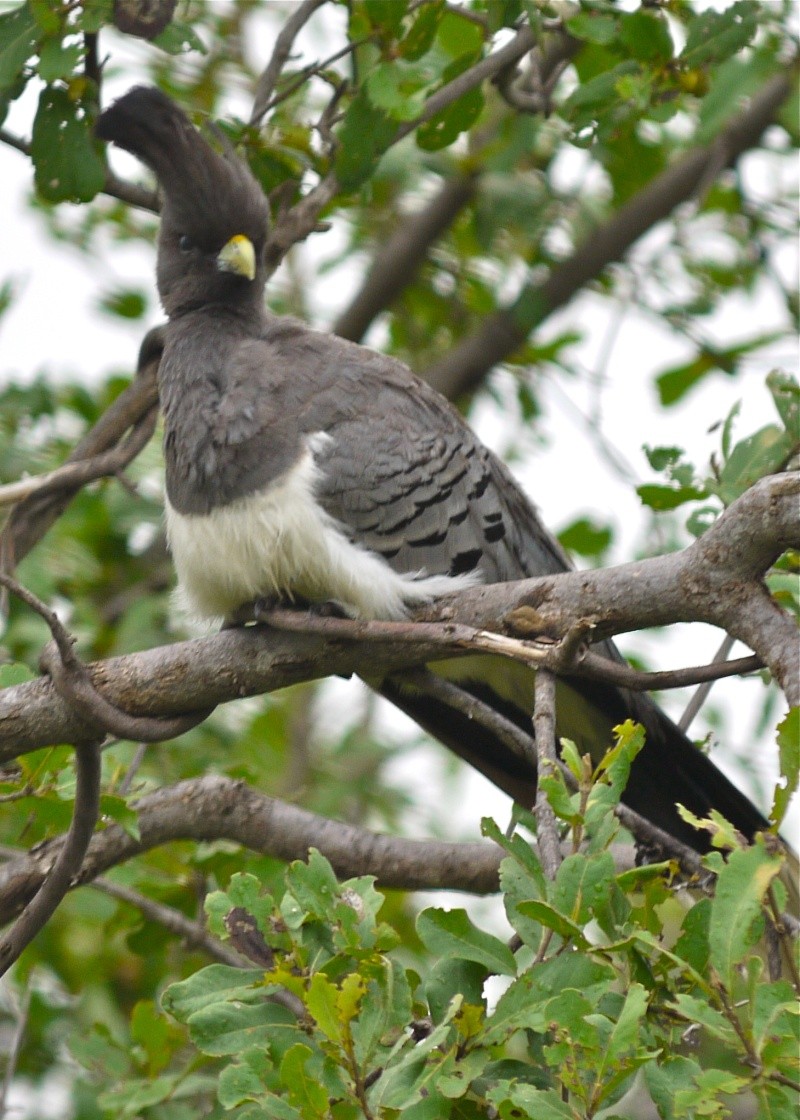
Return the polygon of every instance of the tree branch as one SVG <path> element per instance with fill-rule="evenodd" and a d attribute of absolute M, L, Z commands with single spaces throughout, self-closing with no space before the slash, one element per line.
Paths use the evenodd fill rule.
<path fill-rule="evenodd" d="M 707 183 L 708 168 L 724 169 L 757 143 L 792 89 L 792 73 L 782 72 L 767 82 L 750 103 L 720 134 L 714 144 L 696 148 L 650 182 L 619 209 L 609 221 L 592 232 L 568 259 L 553 269 L 544 281 L 526 285 L 512 304 L 487 318 L 476 332 L 455 346 L 444 358 L 425 374 L 426 380 L 451 400 L 473 389 L 493 366 L 510 357 L 545 318 L 562 306 L 613 262 L 619 261 L 642 235 L 671 213 L 680 204 L 690 199 Z"/>
<path fill-rule="evenodd" d="M 289 57 L 296 37 L 317 9 L 328 0 L 303 0 L 286 21 L 276 39 L 272 55 L 256 86 L 253 109 L 248 124 L 252 126 L 259 126 L 269 107 L 271 98 L 283 67 Z"/>
<path fill-rule="evenodd" d="M 210 636 L 95 663 L 87 667 L 96 688 L 115 706 L 133 714 L 171 716 L 324 676 L 360 674 L 373 680 L 416 664 L 475 651 L 502 653 L 534 663 L 557 666 L 559 652 L 551 640 L 588 624 L 597 640 L 632 630 L 690 621 L 704 621 L 723 628 L 752 648 L 770 669 L 792 704 L 800 702 L 797 641 L 794 623 L 769 596 L 760 580 L 764 570 L 788 547 L 800 547 L 800 529 L 796 517 L 800 473 L 764 478 L 726 510 L 704 536 L 681 552 L 604 570 L 584 571 L 474 588 L 439 601 L 417 614 L 415 622 L 375 623 L 309 619 L 285 611 L 282 625 L 302 630 L 332 622 L 325 633 L 290 633 L 270 627 L 235 628 Z M 93 730 L 56 693 L 50 680 L 43 679 L 0 690 L 0 763 L 37 748 L 83 738 Z M 518 640 L 549 635 L 549 643 Z"/>
<path fill-rule="evenodd" d="M 160 204 L 157 192 L 149 188 L 120 179 L 108 166 L 105 172 L 105 179 L 102 192 L 130 205 L 156 213 L 160 212 Z M 31 153 L 31 146 L 29 142 L 0 127 L 0 142 L 18 151 L 30 159 Z"/>
<path fill-rule="evenodd" d="M 402 220 L 389 240 L 375 257 L 366 274 L 359 290 L 349 305 L 339 316 L 331 328 L 334 334 L 352 341 L 360 341 L 377 314 L 390 305 L 412 281 L 432 245 L 452 224 L 461 211 L 473 199 L 476 189 L 477 173 L 459 174 L 444 180 L 438 192 L 418 211 Z"/>
<path fill-rule="evenodd" d="M 388 836 L 326 818 L 251 790 L 245 783 L 217 775 L 207 775 L 146 795 L 136 805 L 139 835 L 136 839 L 114 822 L 93 836 L 81 869 L 72 882 L 73 887 L 89 883 L 110 868 L 162 844 L 178 840 L 231 840 L 253 851 L 284 860 L 305 859 L 312 845 L 329 859 L 340 879 L 374 873 L 383 887 L 407 889 L 454 889 L 483 894 L 497 890 L 501 851 L 492 843 L 453 844 L 435 840 L 420 841 Z M 5 923 L 28 904 L 65 844 L 62 837 L 44 843 L 0 867 L 0 923 Z"/>
<path fill-rule="evenodd" d="M 399 126 L 391 144 L 395 144 L 472 89 L 498 74 L 519 59 L 534 45 L 535 39 L 531 28 L 525 24 L 508 44 L 484 58 L 431 95 L 426 102 L 422 113 L 415 119 Z M 341 189 L 334 172 L 330 172 L 314 189 L 284 215 L 269 235 L 265 257 L 268 267 L 274 270 L 291 247 L 308 236 L 316 227 L 320 213 Z"/>
<path fill-rule="evenodd" d="M 536 678 L 533 720 L 536 755 L 536 765 L 538 777 L 534 813 L 537 824 L 537 837 L 544 874 L 550 881 L 554 880 L 562 861 L 557 821 L 542 780 L 556 772 L 558 765 L 556 738 L 556 678 L 548 669 L 537 672 Z"/>
<path fill-rule="evenodd" d="M 72 821 L 66 837 L 61 844 L 50 869 L 40 878 L 35 892 L 27 899 L 25 908 L 13 926 L 0 940 L 0 977 L 4 974 L 50 918 L 70 888 L 74 876 L 78 874 L 91 839 L 98 816 L 101 772 L 99 744 L 95 741 L 75 744 L 75 762 L 77 783 Z"/>
<path fill-rule="evenodd" d="M 10 573 L 44 535 L 89 478 L 118 473 L 134 458 L 150 439 L 155 428 L 158 402 L 157 371 L 163 343 L 163 328 L 157 327 L 148 332 L 140 350 L 136 376 L 115 400 L 74 448 L 67 461 L 34 491 L 21 500 L 11 512 L 0 536 L 0 571 Z"/>

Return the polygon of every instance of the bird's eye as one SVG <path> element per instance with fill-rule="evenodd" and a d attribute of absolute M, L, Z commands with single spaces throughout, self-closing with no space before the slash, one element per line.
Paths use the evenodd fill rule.
<path fill-rule="evenodd" d="M 179 249 L 183 252 L 190 252 L 194 247 L 192 240 L 186 235 L 182 235 L 178 241 Z"/>

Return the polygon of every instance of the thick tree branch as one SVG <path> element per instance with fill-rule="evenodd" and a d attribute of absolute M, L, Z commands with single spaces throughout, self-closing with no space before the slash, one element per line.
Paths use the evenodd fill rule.
<path fill-rule="evenodd" d="M 376 315 L 391 304 L 413 279 L 432 245 L 449 227 L 475 194 L 477 174 L 459 174 L 444 180 L 439 190 L 422 208 L 401 221 L 394 233 L 372 262 L 356 295 L 332 326 L 333 334 L 356 342 L 361 340 Z"/>
<path fill-rule="evenodd" d="M 543 282 L 526 285 L 513 304 L 487 318 L 476 332 L 451 349 L 446 357 L 425 374 L 426 380 L 451 400 L 473 389 L 493 366 L 510 357 L 546 317 L 563 305 L 613 262 L 619 261 L 642 235 L 708 184 L 709 169 L 717 173 L 736 161 L 744 152 L 757 145 L 762 134 L 792 90 L 792 73 L 782 72 L 768 81 L 743 112 L 734 118 L 712 145 L 695 148 L 634 195 L 606 224 L 593 231 L 568 259 L 554 268 Z"/>
<path fill-rule="evenodd" d="M 107 167 L 102 192 L 130 205 L 156 213 L 160 212 L 160 204 L 157 192 L 143 186 L 120 179 L 111 169 Z M 29 142 L 0 127 L 0 142 L 18 151 L 30 159 L 31 147 Z"/>
<path fill-rule="evenodd" d="M 89 479 L 119 473 L 149 441 L 155 428 L 158 402 L 157 373 L 162 344 L 162 328 L 155 328 L 147 334 L 141 348 L 136 376 L 73 449 L 67 462 L 46 480 L 39 479 L 40 485 L 14 507 L 0 537 L 0 571 L 10 572 L 39 541 Z"/>
<path fill-rule="evenodd" d="M 434 840 L 418 841 L 388 836 L 328 819 L 254 791 L 243 782 L 209 774 L 145 796 L 137 804 L 139 835 L 137 840 L 115 823 L 94 834 L 80 872 L 73 880 L 73 887 L 91 882 L 106 870 L 157 846 L 177 840 L 231 840 L 251 850 L 287 861 L 306 858 L 311 845 L 328 857 L 340 879 L 374 873 L 382 886 L 406 889 L 454 889 L 486 894 L 498 889 L 498 867 L 503 854 L 490 842 L 459 844 Z M 45 843 L 0 867 L 0 924 L 8 921 L 28 904 L 64 846 L 63 837 Z"/>
<path fill-rule="evenodd" d="M 627 631 L 688 621 L 705 621 L 724 629 L 752 648 L 770 669 L 792 704 L 800 702 L 797 637 L 793 622 L 770 597 L 760 581 L 764 570 L 788 547 L 800 547 L 800 526 L 797 519 L 800 473 L 764 478 L 729 508 L 706 534 L 684 551 L 604 570 L 569 572 L 550 577 L 478 587 L 443 600 L 417 615 L 417 623 L 350 623 L 342 619 L 326 633 L 296 633 L 261 627 L 236 628 L 218 634 L 88 665 L 94 684 L 113 705 L 133 714 L 169 716 L 335 674 L 347 676 L 356 673 L 373 680 L 410 666 L 478 649 L 515 656 L 535 664 L 550 664 L 546 643 L 517 642 L 504 635 L 560 637 L 588 624 L 597 640 Z M 42 679 L 0 691 L 0 763 L 41 746 L 79 740 L 92 731 L 57 694 L 49 680 Z M 295 617 L 291 624 L 300 630 L 314 624 Z"/>

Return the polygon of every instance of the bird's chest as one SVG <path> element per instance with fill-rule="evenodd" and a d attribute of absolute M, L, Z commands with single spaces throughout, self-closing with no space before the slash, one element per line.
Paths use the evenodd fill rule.
<path fill-rule="evenodd" d="M 242 604 L 262 596 L 325 598 L 332 594 L 328 560 L 329 540 L 339 531 L 317 501 L 314 493 L 317 470 L 310 450 L 296 464 L 266 488 L 212 508 L 203 514 L 179 512 L 168 498 L 166 506 L 167 535 L 182 592 L 191 613 L 205 617 L 227 617 Z"/>

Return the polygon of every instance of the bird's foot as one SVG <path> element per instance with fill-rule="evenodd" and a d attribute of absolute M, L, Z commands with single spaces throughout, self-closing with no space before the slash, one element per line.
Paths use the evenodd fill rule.
<path fill-rule="evenodd" d="M 284 610 L 299 614 L 305 613 L 318 618 L 328 618 L 351 619 L 353 615 L 344 604 L 336 600 L 312 601 L 299 596 L 288 599 L 279 595 L 261 596 L 239 607 L 223 624 L 222 629 L 228 629 L 254 622 L 270 625 L 270 616 L 277 610 Z"/>

